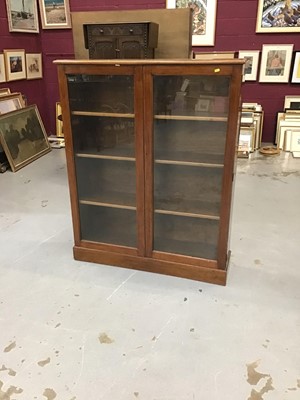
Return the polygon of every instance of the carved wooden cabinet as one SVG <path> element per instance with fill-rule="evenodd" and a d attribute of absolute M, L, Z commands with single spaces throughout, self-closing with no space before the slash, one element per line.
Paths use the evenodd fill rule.
<path fill-rule="evenodd" d="M 74 257 L 79 260 L 120 266 L 221 284 L 225 284 L 229 258 L 228 241 L 230 226 L 230 214 L 239 120 L 240 89 L 242 74 L 242 59 L 216 61 L 128 60 L 112 61 L 80 60 L 56 61 L 58 68 L 66 147 L 67 163 L 75 241 Z"/>
<path fill-rule="evenodd" d="M 96 24 L 84 24 L 85 47 L 89 50 L 89 59 L 135 59 L 154 58 L 154 53 L 157 46 L 158 38 L 158 24 L 151 22 L 145 22 L 135 23 L 118 23 Z"/>

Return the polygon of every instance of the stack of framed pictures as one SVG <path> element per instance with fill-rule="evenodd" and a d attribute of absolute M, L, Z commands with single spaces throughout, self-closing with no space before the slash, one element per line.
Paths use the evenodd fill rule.
<path fill-rule="evenodd" d="M 277 118 L 276 135 L 275 142 L 278 148 L 288 152 L 292 152 L 294 157 L 300 157 L 300 95 L 298 96 L 285 96 L 284 105 L 283 104 L 284 111 L 277 113 Z"/>
<path fill-rule="evenodd" d="M 241 121 L 239 139 L 238 156 L 244 158 L 249 157 L 249 153 L 251 153 L 260 148 L 261 144 L 264 114 L 264 112 L 261 105 L 257 103 L 242 103 Z"/>
<path fill-rule="evenodd" d="M 36 105 L 26 106 L 24 98 L 21 93 L 11 93 L 8 88 L 5 94 L 0 94 L 0 143 L 9 164 L 13 172 L 17 171 L 38 158 L 50 151 L 51 149 L 43 123 Z M 2 93 L 6 90 L 3 88 Z"/>

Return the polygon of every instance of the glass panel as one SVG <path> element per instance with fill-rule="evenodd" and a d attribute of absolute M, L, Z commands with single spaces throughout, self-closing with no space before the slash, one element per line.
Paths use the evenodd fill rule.
<path fill-rule="evenodd" d="M 133 97 L 134 85 L 133 76 L 123 76 L 107 75 L 103 76 L 99 75 L 68 75 L 68 85 L 71 111 L 85 111 L 92 112 L 115 113 L 133 113 Z"/>
<path fill-rule="evenodd" d="M 173 160 L 194 162 L 203 163 L 224 164 L 224 158 L 225 147 L 227 127 L 227 122 L 205 121 L 194 121 L 172 120 L 154 120 L 154 129 L 155 159 Z"/>
<path fill-rule="evenodd" d="M 226 76 L 158 76 L 154 78 L 154 113 L 157 115 L 178 115 L 193 116 L 225 114 L 228 112 L 228 95 L 229 91 L 230 77 Z"/>
<path fill-rule="evenodd" d="M 159 251 L 211 259 L 216 259 L 217 255 L 217 247 L 219 224 L 219 220 L 209 220 L 180 216 L 159 214 L 155 214 L 154 221 L 155 228 L 154 239 L 154 248 Z"/>
<path fill-rule="evenodd" d="M 127 246 L 132 247 L 136 247 L 136 212 L 132 210 L 93 206 L 93 205 L 80 205 L 81 231 L 81 236 L 83 240 L 88 240 L 98 242 Z"/>
<path fill-rule="evenodd" d="M 100 159 L 81 157 L 76 157 L 75 161 L 77 173 L 77 187 L 79 200 L 92 201 L 110 204 L 114 206 L 128 206 L 135 207 L 136 203 L 136 171 L 134 162 L 119 160 Z"/>
<path fill-rule="evenodd" d="M 135 157 L 134 128 L 134 120 L 130 118 L 86 116 L 77 115 L 73 116 L 71 121 L 72 125 L 74 150 L 77 153 L 95 154 L 119 157 Z"/>
<path fill-rule="evenodd" d="M 81 239 L 110 244 L 137 247 L 136 222 L 136 171 L 135 148 L 134 101 L 134 85 L 133 76 L 69 75 L 68 82 L 75 163 L 79 206 Z"/>
<path fill-rule="evenodd" d="M 220 210 L 221 191 L 223 170 L 219 168 L 205 168 L 197 166 L 187 166 L 167 164 L 155 164 L 155 197 L 154 206 L 155 210 L 163 210 L 187 213 L 192 213 L 210 216 L 219 216 Z"/>

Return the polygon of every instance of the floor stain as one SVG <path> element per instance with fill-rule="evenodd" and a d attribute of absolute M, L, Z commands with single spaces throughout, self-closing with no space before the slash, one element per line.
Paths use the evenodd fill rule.
<path fill-rule="evenodd" d="M 137 397 L 139 396 L 139 392 L 134 392 L 134 396 Z"/>
<path fill-rule="evenodd" d="M 288 388 L 288 391 L 295 391 L 298 389 L 295 387 L 291 388 Z"/>
<path fill-rule="evenodd" d="M 4 348 L 4 352 L 9 352 L 15 348 L 16 347 L 16 343 L 15 341 L 11 343 L 11 344 Z"/>
<path fill-rule="evenodd" d="M 257 368 L 259 364 L 259 361 L 255 361 L 255 362 L 246 365 L 247 367 L 248 378 L 247 381 L 250 385 L 256 385 L 261 379 L 265 377 L 269 377 L 269 374 L 263 374 L 256 371 L 255 372 L 255 368 Z"/>
<path fill-rule="evenodd" d="M 101 333 L 98 338 L 101 344 L 110 344 L 114 342 L 114 340 L 109 337 L 106 333 Z"/>
<path fill-rule="evenodd" d="M 50 388 L 46 388 L 44 391 L 43 396 L 44 396 L 48 399 L 46 400 L 51 400 L 55 399 L 57 395 L 55 391 L 54 390 Z"/>
<path fill-rule="evenodd" d="M 255 259 L 254 261 L 255 265 L 261 265 L 261 261 L 259 259 Z"/>
<path fill-rule="evenodd" d="M 297 382 L 297 387 L 300 388 L 300 379 L 298 379 Z"/>
<path fill-rule="evenodd" d="M 157 340 L 156 336 L 153 336 L 151 340 L 154 341 L 156 341 Z"/>
<path fill-rule="evenodd" d="M 16 371 L 15 371 L 10 368 L 5 367 L 5 365 L 2 365 L 2 369 L 1 367 L 0 371 L 8 371 L 8 373 L 10 376 L 14 376 L 16 375 Z M 1 396 L 0 398 L 1 400 Z"/>
<path fill-rule="evenodd" d="M 48 201 L 49 200 L 42 200 L 41 202 L 41 206 L 44 207 L 46 207 L 48 204 L 47 205 Z"/>
<path fill-rule="evenodd" d="M 42 360 L 37 363 L 40 367 L 44 367 L 46 365 L 50 363 L 50 358 L 49 356 L 46 360 Z"/>
<path fill-rule="evenodd" d="M 3 400 L 11 400 L 11 396 L 15 394 L 19 394 L 23 392 L 23 389 L 15 387 L 16 386 L 10 386 L 5 393 L 2 389 L 3 385 L 4 385 L 2 381 L 0 381 L 0 399 Z"/>
<path fill-rule="evenodd" d="M 61 323 L 57 323 L 59 324 L 56 324 L 55 328 L 59 327 L 60 325 L 61 327 Z"/>
<path fill-rule="evenodd" d="M 269 377 L 266 383 L 262 389 L 259 392 L 254 389 L 252 389 L 250 397 L 249 396 L 248 400 L 263 400 L 263 395 L 268 392 L 274 390 L 274 388 L 272 385 L 272 379 L 273 378 Z"/>

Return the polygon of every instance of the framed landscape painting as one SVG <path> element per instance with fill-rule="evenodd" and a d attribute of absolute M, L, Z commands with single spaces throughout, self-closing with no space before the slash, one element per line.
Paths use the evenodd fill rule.
<path fill-rule="evenodd" d="M 292 55 L 293 51 L 293 44 L 265 44 L 262 48 L 262 54 L 260 71 L 259 82 L 280 83 L 287 83 L 289 80 L 290 71 Z"/>
<path fill-rule="evenodd" d="M 192 10 L 192 46 L 213 46 L 215 42 L 215 30 L 216 20 L 217 0 L 166 0 L 166 4 L 167 8 L 185 8 L 190 7 Z"/>
<path fill-rule="evenodd" d="M 0 137 L 1 143 L 9 162 L 12 171 L 15 172 L 43 155 L 51 151 L 51 149 L 46 132 L 36 105 L 31 106 L 7 113 L 0 116 Z"/>
<path fill-rule="evenodd" d="M 257 11 L 256 32 L 258 33 L 287 33 L 300 32 L 300 0 L 258 0 L 258 7 Z"/>
<path fill-rule="evenodd" d="M 43 29 L 60 29 L 71 28 L 71 22 L 70 11 L 69 0 L 39 0 L 41 19 Z"/>
<path fill-rule="evenodd" d="M 10 32 L 37 33 L 39 32 L 38 16 L 37 9 L 37 0 L 6 0 L 7 13 L 9 29 Z"/>

